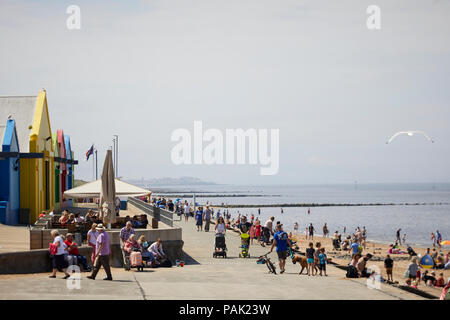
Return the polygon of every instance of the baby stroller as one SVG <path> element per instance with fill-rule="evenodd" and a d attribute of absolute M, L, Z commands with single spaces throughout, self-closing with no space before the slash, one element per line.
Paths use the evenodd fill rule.
<path fill-rule="evenodd" d="M 240 258 L 250 258 L 250 255 L 248 251 L 249 249 L 250 236 L 246 233 L 242 233 L 241 236 L 241 252 L 239 255 Z"/>
<path fill-rule="evenodd" d="M 219 256 L 226 258 L 226 252 L 227 250 L 225 242 L 225 235 L 221 233 L 217 233 L 215 237 L 215 246 L 214 250 L 213 257 L 216 258 Z"/>

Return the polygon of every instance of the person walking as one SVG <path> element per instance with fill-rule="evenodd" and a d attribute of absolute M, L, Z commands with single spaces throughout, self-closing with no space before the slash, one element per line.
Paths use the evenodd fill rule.
<path fill-rule="evenodd" d="M 299 226 L 297 222 L 295 222 L 294 225 L 294 233 L 297 234 L 298 234 L 298 228 Z"/>
<path fill-rule="evenodd" d="M 326 269 L 327 260 L 328 260 L 326 255 L 325 252 L 325 248 L 320 248 L 320 252 L 318 256 L 319 260 L 319 264 L 320 276 L 322 276 L 322 271 L 324 274 L 324 276 L 327 276 Z"/>
<path fill-rule="evenodd" d="M 66 271 L 68 265 L 65 259 L 66 247 L 62 238 L 57 229 L 51 231 L 51 235 L 53 239 L 52 247 L 54 251 L 50 253 L 53 255 L 52 260 L 53 271 L 49 278 L 56 278 L 56 274 L 58 270 L 62 271 L 65 275 L 63 279 L 69 278 L 70 276 Z"/>
<path fill-rule="evenodd" d="M 262 244 L 261 241 L 262 227 L 260 223 L 260 220 L 257 218 L 255 222 L 254 230 L 255 229 L 254 237 L 257 239 L 258 243 L 260 243 L 264 246 L 263 242 Z"/>
<path fill-rule="evenodd" d="M 123 261 L 125 267 L 127 267 L 126 264 L 128 264 L 129 260 L 126 259 L 126 254 L 124 248 L 125 244 L 128 240 L 131 234 L 135 234 L 135 232 L 133 228 L 132 227 L 132 223 L 131 221 L 127 221 L 125 227 L 123 227 L 120 231 L 120 235 L 119 233 L 120 239 L 120 244 Z"/>
<path fill-rule="evenodd" d="M 271 243 L 270 242 L 270 235 L 273 234 L 273 229 L 272 231 L 273 226 L 273 222 L 275 218 L 272 216 L 271 218 L 266 221 L 263 230 L 263 234 L 264 242 L 267 244 Z"/>
<path fill-rule="evenodd" d="M 102 265 L 105 270 L 107 277 L 102 280 L 109 280 L 109 281 L 113 280 L 110 267 L 109 261 L 111 252 L 110 245 L 110 239 L 109 235 L 103 225 L 104 224 L 100 224 L 95 228 L 99 233 L 97 237 L 96 244 L 96 253 L 95 260 L 94 269 L 91 275 L 86 278 L 94 280 Z"/>
<path fill-rule="evenodd" d="M 199 207 L 196 212 L 195 217 L 196 221 L 197 231 L 203 231 L 203 211 L 202 207 Z"/>
<path fill-rule="evenodd" d="M 96 230 L 97 224 L 95 223 L 93 223 L 90 230 L 88 231 L 87 236 L 87 241 L 89 246 L 93 248 L 92 254 L 91 257 L 91 263 L 94 264 L 95 260 L 95 256 L 96 252 L 95 247 L 96 249 L 96 239 L 98 235 L 98 233 Z"/>
<path fill-rule="evenodd" d="M 401 244 L 401 237 L 400 235 L 401 229 L 398 229 L 396 233 L 396 243 L 397 241 L 400 246 Z"/>
<path fill-rule="evenodd" d="M 431 236 L 431 238 L 433 249 L 436 245 L 436 237 L 434 233 L 432 231 Z"/>
<path fill-rule="evenodd" d="M 439 231 L 438 229 L 436 232 L 436 241 L 438 245 L 439 248 L 441 248 L 442 236 Z"/>
<path fill-rule="evenodd" d="M 188 203 L 186 202 L 184 206 L 184 210 L 185 222 L 188 222 L 188 220 L 190 213 L 190 207 Z"/>
<path fill-rule="evenodd" d="M 315 228 L 313 226 L 311 222 L 310 225 L 308 228 L 309 239 L 312 240 L 313 240 Z"/>
<path fill-rule="evenodd" d="M 222 216 L 220 216 L 217 221 L 215 226 L 215 230 L 216 234 L 221 234 L 225 235 L 226 233 L 226 228 L 224 220 Z"/>
<path fill-rule="evenodd" d="M 314 275 L 314 256 L 315 252 L 314 245 L 311 241 L 309 244 L 309 246 L 306 250 L 307 266 L 307 275 L 310 276 L 311 274 Z"/>
<path fill-rule="evenodd" d="M 328 238 L 328 234 L 329 232 L 327 227 L 327 223 L 325 223 L 323 227 L 323 236 L 327 238 Z"/>
<path fill-rule="evenodd" d="M 280 274 L 284 273 L 285 271 L 285 267 L 286 259 L 288 256 L 288 247 L 290 248 L 291 247 L 291 243 L 289 239 L 288 234 L 284 231 L 282 227 L 283 225 L 279 223 L 276 227 L 276 233 L 274 234 L 273 241 L 270 251 L 271 253 L 276 245 L 276 251 L 278 256 L 280 269 Z"/>
<path fill-rule="evenodd" d="M 205 232 L 209 232 L 210 224 L 212 213 L 211 209 L 208 207 L 207 206 L 203 216 L 203 220 L 205 221 L 205 228 L 204 226 Z"/>

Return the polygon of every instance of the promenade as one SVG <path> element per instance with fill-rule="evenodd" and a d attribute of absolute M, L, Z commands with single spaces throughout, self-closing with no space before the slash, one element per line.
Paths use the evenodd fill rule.
<path fill-rule="evenodd" d="M 123 269 L 113 268 L 114 281 L 110 282 L 101 280 L 105 275 L 102 269 L 95 281 L 86 279 L 87 273 L 83 273 L 79 289 L 68 289 L 66 281 L 61 279 L 63 275 L 59 273 L 56 279 L 49 279 L 47 274 L 13 275 L 0 275 L 0 299 L 146 299 L 150 300 L 157 299 L 371 299 L 423 299 L 418 296 L 393 287 L 382 284 L 380 290 L 367 288 L 365 279 L 346 279 L 345 271 L 328 264 L 328 277 L 298 275 L 300 268 L 298 264 L 294 265 L 288 260 L 285 274 L 269 274 L 266 266 L 256 264 L 256 257 L 269 251 L 268 247 L 264 248 L 258 245 L 250 246 L 251 259 L 238 258 L 240 250 L 240 239 L 237 233 L 228 230 L 226 238 L 228 253 L 228 259 L 212 257 L 214 238 L 214 224 L 209 232 L 198 232 L 191 217 L 187 223 L 183 220 L 174 223 L 183 228 L 184 249 L 187 265 L 180 267 L 147 269 L 143 272 L 125 271 Z M 277 262 L 276 253 L 270 255 L 272 261 Z"/>

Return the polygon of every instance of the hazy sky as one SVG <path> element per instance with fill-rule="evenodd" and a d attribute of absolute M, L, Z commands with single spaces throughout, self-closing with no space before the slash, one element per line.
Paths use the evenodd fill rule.
<path fill-rule="evenodd" d="M 234 0 L 66 1 L 1 1 L 0 5 L 0 95 L 35 95 L 41 87 L 47 90 L 52 130 L 63 128 L 71 137 L 71 145 L 80 164 L 76 169 L 76 178 L 92 179 L 92 162 L 84 162 L 84 155 L 93 141 L 99 149 L 99 171 L 107 149 L 112 143 L 113 134 L 119 134 L 119 174 L 127 178 L 192 176 L 221 183 L 256 184 L 291 183 L 413 182 L 450 182 L 450 2 L 441 0 L 369 1 Z M 259 165 L 224 166 L 188 165 L 175 166 L 170 159 L 172 131 L 178 128 L 193 129 L 193 120 L 202 120 L 205 129 L 250 128 L 280 128 L 280 167 L 278 176 L 259 176 Z M 368 30 L 366 9 L 371 3 L 381 7 L 381 30 Z M 68 30 L 66 8 L 73 3 L 81 8 L 81 30 Z M 436 141 L 433 145 L 421 136 L 400 137 L 388 146 L 384 142 L 398 130 L 424 130 Z"/>

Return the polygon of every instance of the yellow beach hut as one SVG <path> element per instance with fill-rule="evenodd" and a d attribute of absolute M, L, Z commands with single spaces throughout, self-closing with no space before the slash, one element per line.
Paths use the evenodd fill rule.
<path fill-rule="evenodd" d="M 31 224 L 35 222 L 42 211 L 52 209 L 55 204 L 55 179 L 54 152 L 52 140 L 52 136 L 45 90 L 40 90 L 37 96 L 22 96 L 0 97 L 0 105 L 1 113 L 7 114 L 16 120 L 16 127 L 20 149 L 20 218 L 23 222 L 28 217 Z"/>

